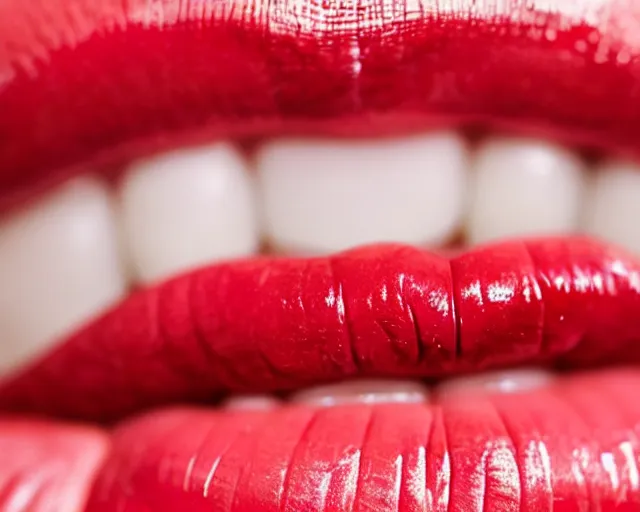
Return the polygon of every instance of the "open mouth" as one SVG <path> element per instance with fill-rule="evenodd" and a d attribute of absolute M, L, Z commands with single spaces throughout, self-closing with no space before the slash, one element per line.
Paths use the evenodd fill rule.
<path fill-rule="evenodd" d="M 640 11 L 630 0 L 347 3 L 63 0 L 28 3 L 9 0 L 0 5 L 0 369 L 0 453 L 10 454 L 0 473 L 1 510 L 176 511 L 585 511 L 640 510 L 640 404 L 633 396 L 640 387 L 640 164 L 637 137 L 640 132 Z"/>

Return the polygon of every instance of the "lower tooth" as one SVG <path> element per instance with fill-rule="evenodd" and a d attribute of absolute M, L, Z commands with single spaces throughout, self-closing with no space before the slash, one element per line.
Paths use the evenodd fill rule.
<path fill-rule="evenodd" d="M 266 395 L 249 395 L 245 396 L 235 396 L 227 399 L 222 403 L 221 408 L 229 410 L 267 410 L 276 408 L 281 405 L 281 401 L 274 397 Z"/>
<path fill-rule="evenodd" d="M 428 401 L 429 395 L 429 388 L 424 384 L 413 381 L 362 380 L 309 388 L 291 395 L 291 402 L 303 403 L 320 406 L 330 406 L 353 403 L 419 403 Z"/>
<path fill-rule="evenodd" d="M 81 178 L 63 186 L 22 211 L 10 214 L 0 224 L 0 334 L 0 374 L 34 356 L 69 329 L 87 320 L 124 295 L 127 285 L 119 257 L 116 223 L 107 187 L 95 179 Z"/>
<path fill-rule="evenodd" d="M 520 369 L 518 370 L 507 370 L 454 378 L 444 381 L 438 385 L 435 391 L 439 396 L 468 395 L 475 392 L 484 393 L 516 393 L 546 386 L 556 379 L 553 373 L 538 369 Z"/>

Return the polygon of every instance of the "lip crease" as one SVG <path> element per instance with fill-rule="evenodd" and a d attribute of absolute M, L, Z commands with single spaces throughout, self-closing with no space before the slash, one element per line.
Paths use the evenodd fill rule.
<path fill-rule="evenodd" d="M 27 190 L 52 183 L 90 166 L 132 157 L 148 151 L 216 137 L 268 136 L 287 133 L 364 134 L 396 133 L 420 127 L 476 121 L 540 132 L 568 140 L 637 154 L 640 125 L 640 6 L 632 0 L 517 0 L 479 5 L 474 0 L 399 0 L 383 4 L 367 0 L 345 2 L 225 0 L 176 1 L 118 0 L 5 0 L 0 6 L 0 160 L 3 164 L 0 182 L 4 208 L 24 199 Z"/>
<path fill-rule="evenodd" d="M 640 385 L 637 368 L 591 369 L 612 364 L 637 364 L 640 359 L 640 263 L 622 250 L 583 237 L 506 241 L 447 258 L 398 244 L 364 247 L 329 257 L 302 259 L 261 257 L 209 266 L 141 290 L 59 343 L 48 353 L 0 381 L 0 412 L 117 423 L 109 445 L 102 432 L 90 431 L 94 450 L 77 505 L 88 496 L 86 511 L 209 510 L 252 512 L 319 510 L 448 511 L 636 510 L 640 507 L 639 402 L 623 398 Z M 220 138 L 236 139 L 306 134 L 321 136 L 387 136 L 444 125 L 507 128 L 609 151 L 640 155 L 640 5 L 634 0 L 548 0 L 481 2 L 471 0 L 315 1 L 198 0 L 4 0 L 0 6 L 0 212 L 61 180 L 158 150 Z M 234 392 L 279 392 L 352 377 L 402 377 L 436 379 L 473 371 L 534 364 L 589 373 L 561 376 L 556 384 L 514 395 L 438 396 L 426 404 L 353 404 L 321 409 L 306 405 L 287 405 L 268 410 L 169 409 L 172 404 L 205 403 Z M 41 469 L 29 448 L 31 466 L 11 477 L 11 489 L 0 488 L 0 506 L 14 498 L 12 491 L 34 483 L 49 460 L 43 454 Z M 21 424 L 36 444 L 47 442 L 58 427 L 25 421 Z M 9 453 L 11 465 L 0 465 L 0 480 L 25 461 L 20 446 Z M 83 438 L 70 437 L 70 459 L 83 461 Z M 15 423 L 0 422 L 0 441 L 15 434 Z"/>

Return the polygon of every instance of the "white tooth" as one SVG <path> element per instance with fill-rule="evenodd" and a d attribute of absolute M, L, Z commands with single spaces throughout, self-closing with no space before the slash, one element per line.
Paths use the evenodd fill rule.
<path fill-rule="evenodd" d="M 435 391 L 439 396 L 448 395 L 467 395 L 474 392 L 516 393 L 545 386 L 556 379 L 554 373 L 533 368 L 491 372 L 454 378 L 444 381 L 438 385 Z"/>
<path fill-rule="evenodd" d="M 275 397 L 267 395 L 240 395 L 238 396 L 233 396 L 223 401 L 221 408 L 229 410 L 268 410 L 276 408 L 281 405 L 281 401 Z"/>
<path fill-rule="evenodd" d="M 482 144 L 474 158 L 468 227 L 468 236 L 471 243 L 479 243 L 498 238 L 514 236 L 531 236 L 573 232 L 578 228 L 580 209 L 585 187 L 586 176 L 583 163 L 578 156 L 561 147 L 541 140 L 525 139 L 494 139 Z"/>
<path fill-rule="evenodd" d="M 81 178 L 67 184 L 19 212 L 11 213 L 0 222 L 0 350 L 0 372 L 9 370 L 42 350 L 57 338 L 98 313 L 125 293 L 127 284 L 118 253 L 116 221 L 107 187 L 95 178 Z"/>
<path fill-rule="evenodd" d="M 319 406 L 330 406 L 353 403 L 419 403 L 426 402 L 429 397 L 429 390 L 426 385 L 415 381 L 369 380 L 359 380 L 321 386 L 307 389 L 294 393 L 291 397 L 291 401 L 298 403 L 306 403 Z"/>
<path fill-rule="evenodd" d="M 213 146 L 180 150 L 134 163 L 122 183 L 121 196 L 124 235 L 135 274 L 139 280 L 146 282 L 154 280 L 217 260 L 247 255 L 257 251 L 259 242 L 255 203 L 254 183 L 244 160 L 237 151 L 227 144 L 218 144 Z"/>
<path fill-rule="evenodd" d="M 629 162 L 606 162 L 596 168 L 596 174 L 590 184 L 591 188 L 585 207 L 584 229 L 588 233 L 625 247 L 640 255 L 640 230 L 638 224 L 640 217 L 640 165 Z"/>
<path fill-rule="evenodd" d="M 443 132 L 397 139 L 360 141 L 318 140 L 278 140 L 268 143 L 257 152 L 257 164 L 263 197 L 265 225 L 269 239 L 276 247 L 305 252 L 330 252 L 365 243 L 390 241 L 434 245 L 442 244 L 454 234 L 462 217 L 467 173 L 467 150 L 462 138 L 455 133 Z"/>

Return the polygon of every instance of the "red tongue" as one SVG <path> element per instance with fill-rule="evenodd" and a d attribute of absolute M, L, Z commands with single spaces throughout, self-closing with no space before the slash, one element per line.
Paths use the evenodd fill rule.
<path fill-rule="evenodd" d="M 569 377 L 554 386 L 520 395 L 477 396 L 474 400 L 444 398 L 435 404 L 354 405 L 325 409 L 297 406 L 266 412 L 222 412 L 182 409 L 153 413 L 122 426 L 115 434 L 113 451 L 94 489 L 89 508 L 92 512 L 122 510 L 248 512 L 372 510 L 377 512 L 452 511 L 524 511 L 640 510 L 638 425 L 640 421 L 640 401 L 626 399 L 630 389 L 640 389 L 640 373 L 622 371 Z"/>
<path fill-rule="evenodd" d="M 80 512 L 85 510 L 84 505 L 89 494 L 94 477 L 107 452 L 107 439 L 103 434 L 88 428 L 70 427 L 34 421 L 4 419 L 0 419 L 0 510 L 7 512 L 21 511 L 36 512 Z"/>

